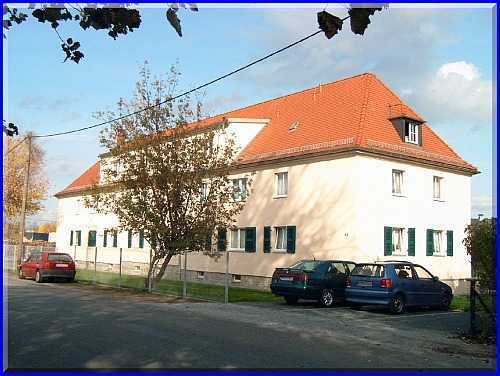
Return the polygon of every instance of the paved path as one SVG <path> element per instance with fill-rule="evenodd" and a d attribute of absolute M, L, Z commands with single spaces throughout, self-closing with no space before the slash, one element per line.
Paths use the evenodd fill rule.
<path fill-rule="evenodd" d="M 466 325 L 467 315 L 460 312 L 419 311 L 394 317 L 382 311 L 355 311 L 347 307 L 323 309 L 307 303 L 292 307 L 280 303 L 231 304 L 184 302 L 179 300 L 156 297 L 144 301 L 143 297 L 117 293 L 110 290 L 71 284 L 37 283 L 13 279 L 9 281 L 8 298 L 8 368 L 352 368 L 494 368 L 494 360 L 488 357 L 488 349 L 478 345 L 467 345 L 453 336 Z"/>

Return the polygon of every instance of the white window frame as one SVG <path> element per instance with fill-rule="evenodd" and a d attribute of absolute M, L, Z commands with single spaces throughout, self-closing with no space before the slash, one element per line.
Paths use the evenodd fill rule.
<path fill-rule="evenodd" d="M 208 198 L 210 190 L 210 186 L 208 182 L 203 182 L 202 184 L 201 193 L 202 199 L 205 200 Z"/>
<path fill-rule="evenodd" d="M 272 244 L 272 251 L 275 252 L 286 252 L 287 250 L 287 226 L 275 226 L 273 227 L 274 231 L 274 244 Z M 279 236 L 279 230 L 281 229 L 283 230 L 284 238 L 283 242 L 284 248 L 278 248 L 278 247 L 280 240 L 278 234 Z"/>
<path fill-rule="evenodd" d="M 434 175 L 433 178 L 433 200 L 436 201 L 444 201 L 443 194 L 444 178 L 442 176 Z M 436 196 L 436 180 L 438 181 L 439 189 L 439 196 Z"/>
<path fill-rule="evenodd" d="M 419 124 L 406 120 L 405 127 L 405 142 L 415 144 L 419 144 Z M 406 124 L 408 124 L 408 134 L 406 134 Z"/>
<path fill-rule="evenodd" d="M 408 254 L 408 243 L 407 228 L 399 226 L 396 226 L 392 227 L 392 256 L 407 256 Z M 395 244 L 394 240 L 398 235 L 395 234 L 396 231 L 398 231 L 400 236 L 401 242 L 399 251 L 395 249 Z"/>
<path fill-rule="evenodd" d="M 197 279 L 202 280 L 206 279 L 205 278 L 205 272 L 203 271 L 197 271 Z"/>
<path fill-rule="evenodd" d="M 289 189 L 288 178 L 288 171 L 281 171 L 275 173 L 275 193 L 274 198 L 284 198 L 288 196 Z M 280 186 L 279 182 L 280 176 L 284 176 L 285 178 L 284 182 L 285 181 L 284 185 L 285 189 L 285 193 L 281 192 L 280 191 Z"/>
<path fill-rule="evenodd" d="M 238 192 L 234 191 L 233 194 L 233 199 L 235 202 L 239 202 L 246 201 L 248 194 L 247 178 L 235 178 L 237 179 L 232 179 L 233 189 L 237 185 L 239 191 Z M 234 183 L 237 182 L 237 184 Z"/>
<path fill-rule="evenodd" d="M 229 230 L 230 239 L 229 240 L 229 249 L 232 251 L 245 251 L 246 232 L 245 228 L 235 228 Z M 233 237 L 236 232 L 237 234 L 237 241 L 238 247 L 233 247 Z M 244 234 L 243 243 L 242 242 L 242 233 Z M 243 247 L 240 246 L 243 244 Z"/>
<path fill-rule="evenodd" d="M 440 229 L 433 229 L 433 248 L 434 246 L 433 252 L 433 256 L 446 256 L 446 246 L 444 236 L 445 231 Z M 437 243 L 439 243 L 439 250 L 437 247 Z M 437 239 L 439 239 L 439 242 L 436 242 Z"/>
<path fill-rule="evenodd" d="M 400 197 L 405 195 L 405 171 L 400 169 L 392 169 L 391 177 L 392 185 L 392 192 L 393 196 L 400 196 Z M 396 173 L 400 173 L 401 176 L 400 181 L 400 192 L 396 192 L 395 189 L 395 174 L 398 174 Z"/>
<path fill-rule="evenodd" d="M 237 274 L 233 274 L 232 277 L 232 282 L 235 283 L 241 283 L 242 277 L 241 279 L 241 275 Z"/>

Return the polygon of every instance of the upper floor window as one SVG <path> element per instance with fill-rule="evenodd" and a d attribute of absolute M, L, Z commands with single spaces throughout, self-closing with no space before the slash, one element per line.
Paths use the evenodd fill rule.
<path fill-rule="evenodd" d="M 236 201 L 242 201 L 246 200 L 247 194 L 247 179 L 245 178 L 237 178 L 239 179 L 234 179 L 232 180 L 233 184 L 233 199 Z"/>
<path fill-rule="evenodd" d="M 419 125 L 417 123 L 406 120 L 405 123 L 405 142 L 417 144 L 419 144 L 418 133 L 418 129 Z"/>
<path fill-rule="evenodd" d="M 277 197 L 282 197 L 287 196 L 288 192 L 288 172 L 280 172 L 275 174 L 275 182 L 276 188 L 275 192 Z"/>
<path fill-rule="evenodd" d="M 442 198 L 442 188 L 443 178 L 438 176 L 434 176 L 433 179 L 433 198 L 436 200 L 441 200 Z"/>
<path fill-rule="evenodd" d="M 404 181 L 404 171 L 400 170 L 392 170 L 392 193 L 396 195 L 403 195 L 404 191 L 404 185 L 403 187 Z"/>

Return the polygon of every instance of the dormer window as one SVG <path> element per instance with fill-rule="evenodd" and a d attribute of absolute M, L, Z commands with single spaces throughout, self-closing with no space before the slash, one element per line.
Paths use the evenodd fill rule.
<path fill-rule="evenodd" d="M 405 120 L 405 142 L 416 144 L 419 144 L 419 131 L 418 129 L 419 125 L 418 123 L 407 120 Z"/>

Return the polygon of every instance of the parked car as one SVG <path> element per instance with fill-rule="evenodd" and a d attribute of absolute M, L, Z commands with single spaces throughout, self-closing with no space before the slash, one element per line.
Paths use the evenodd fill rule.
<path fill-rule="evenodd" d="M 27 260 L 20 264 L 18 271 L 19 279 L 32 278 L 39 283 L 50 278 L 59 278 L 64 279 L 70 282 L 74 280 L 75 274 L 75 264 L 70 255 L 64 253 L 44 252 L 39 252 L 29 256 Z"/>
<path fill-rule="evenodd" d="M 277 268 L 274 272 L 270 286 L 272 293 L 278 296 L 282 296 L 288 304 L 295 304 L 299 299 L 316 300 L 324 307 L 330 307 L 335 303 L 344 300 L 346 283 L 351 270 L 355 267 L 355 263 L 350 261 L 334 260 L 302 260 L 288 268 Z"/>
<path fill-rule="evenodd" d="M 438 307 L 445 310 L 449 309 L 453 297 L 452 290 L 448 285 L 440 281 L 438 277 L 431 274 L 427 269 L 420 265 L 404 261 L 387 261 L 375 263 L 358 263 L 348 279 L 346 291 L 346 301 L 354 305 L 373 304 L 387 306 L 390 312 L 397 314 L 402 313 L 406 307 L 414 306 L 427 306 Z"/>

